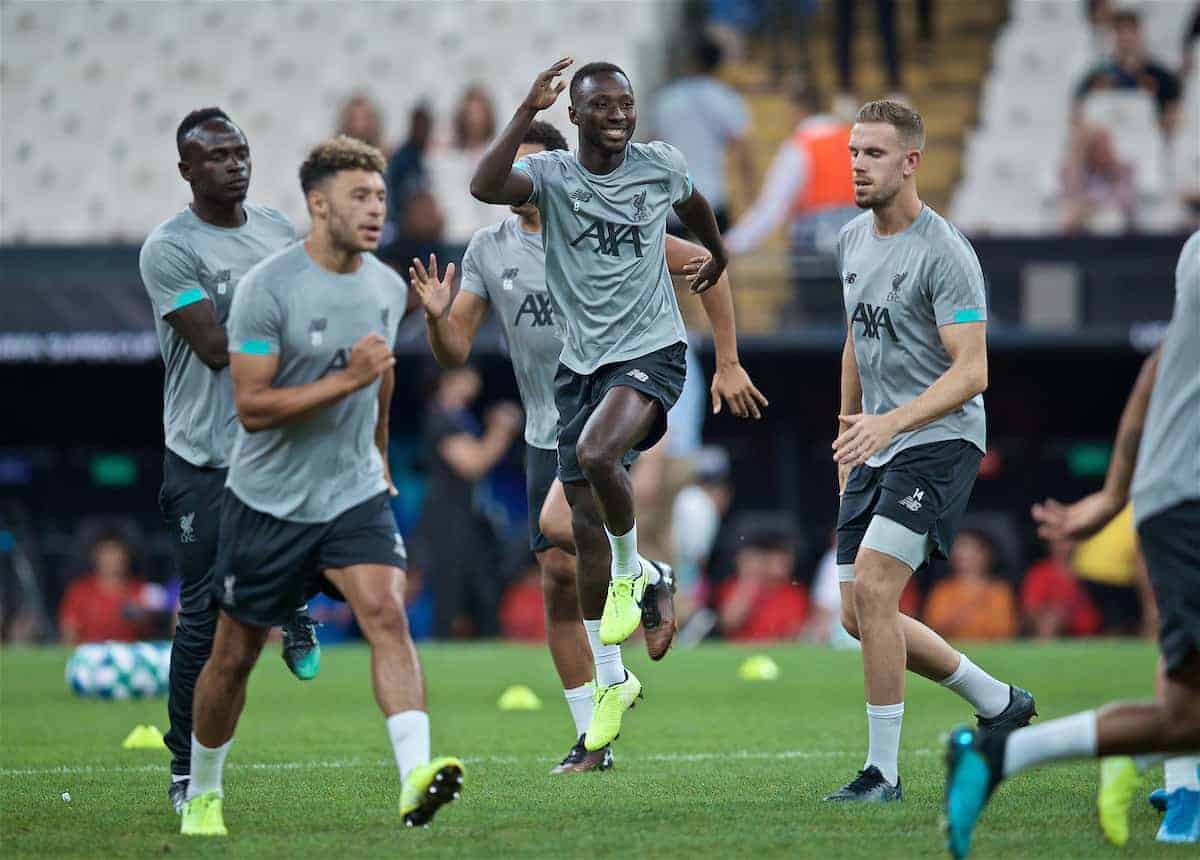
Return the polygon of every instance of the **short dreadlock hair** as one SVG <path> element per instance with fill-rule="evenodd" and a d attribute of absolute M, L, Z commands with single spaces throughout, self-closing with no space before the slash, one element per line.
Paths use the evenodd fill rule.
<path fill-rule="evenodd" d="M 584 80 L 595 75 L 606 74 L 620 75 L 632 86 L 629 76 L 618 66 L 610 62 L 599 61 L 588 63 L 580 67 L 572 76 L 569 87 L 569 98 L 574 103 L 577 88 L 581 85 Z"/>
<path fill-rule="evenodd" d="M 340 135 L 315 146 L 298 170 L 302 192 L 306 194 L 324 180 L 340 172 L 348 170 L 361 170 L 379 172 L 382 176 L 386 171 L 386 160 L 378 148 L 345 135 Z"/>
<path fill-rule="evenodd" d="M 237 126 L 224 110 L 215 106 L 195 109 L 185 116 L 177 128 L 176 137 L 177 148 L 182 156 L 182 149 L 187 136 L 196 128 L 212 120 L 220 120 L 236 127 Z"/>
<path fill-rule="evenodd" d="M 567 141 L 560 131 L 554 126 L 544 121 L 533 121 L 523 137 L 522 144 L 542 145 L 547 151 L 568 149 Z"/>

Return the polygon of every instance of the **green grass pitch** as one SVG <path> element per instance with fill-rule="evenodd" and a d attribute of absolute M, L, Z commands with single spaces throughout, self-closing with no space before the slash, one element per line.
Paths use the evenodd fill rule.
<path fill-rule="evenodd" d="M 754 650 L 718 645 L 673 653 L 661 664 L 651 664 L 639 645 L 626 648 L 627 662 L 645 682 L 646 700 L 627 716 L 613 772 L 559 777 L 546 773 L 572 743 L 569 717 L 545 649 L 484 644 L 423 646 L 435 752 L 461 755 L 469 767 L 464 795 L 425 830 L 405 831 L 396 812 L 399 790 L 386 734 L 369 687 L 368 652 L 357 646 L 326 649 L 320 678 L 304 685 L 290 678 L 273 644 L 257 669 L 225 774 L 227 840 L 183 839 L 166 797 L 166 751 L 123 751 L 119 742 L 139 722 L 166 727 L 165 700 L 117 703 L 79 700 L 63 683 L 64 650 L 5 649 L 0 655 L 0 848 L 6 858 L 86 856 L 260 857 L 420 855 L 454 857 L 725 857 L 904 858 L 945 856 L 939 826 L 943 773 L 940 736 L 971 713 L 957 697 L 910 674 L 901 764 L 906 800 L 886 807 L 852 808 L 823 804 L 820 797 L 852 777 L 864 759 L 866 732 L 859 654 L 797 646 L 763 648 L 783 669 L 776 682 L 740 682 L 735 669 Z M 1153 840 L 1158 816 L 1140 800 L 1135 804 L 1131 842 L 1122 852 L 1103 841 L 1094 815 L 1095 763 L 1047 768 L 1005 785 L 985 814 L 973 856 L 981 858 L 1190 856 L 1188 847 L 1158 846 Z M 1156 655 L 1149 644 L 1060 644 L 970 648 L 974 661 L 1033 690 L 1044 720 L 1115 698 L 1149 695 Z M 528 683 L 544 700 L 540 712 L 500 712 L 494 704 L 506 685 Z M 1161 771 L 1147 776 L 1147 790 L 1161 779 Z"/>

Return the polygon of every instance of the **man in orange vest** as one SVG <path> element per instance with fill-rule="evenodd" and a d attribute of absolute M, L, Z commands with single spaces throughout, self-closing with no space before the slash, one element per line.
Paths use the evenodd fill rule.
<path fill-rule="evenodd" d="M 792 251 L 798 254 L 833 253 L 837 235 L 841 227 L 859 212 L 854 202 L 854 193 L 848 149 L 850 126 L 831 114 L 822 113 L 822 97 L 809 86 L 799 85 L 792 94 L 799 121 L 792 136 L 780 146 L 756 200 L 725 238 L 727 248 L 731 254 L 745 254 L 757 248 L 786 217 L 792 217 Z"/>

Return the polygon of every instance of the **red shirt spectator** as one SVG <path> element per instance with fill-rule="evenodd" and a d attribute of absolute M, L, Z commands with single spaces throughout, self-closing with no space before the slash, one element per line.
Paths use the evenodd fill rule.
<path fill-rule="evenodd" d="M 530 574 L 515 582 L 507 588 L 501 601 L 499 611 L 501 632 L 505 639 L 523 642 L 544 642 L 546 638 L 544 603 L 539 573 L 535 567 Z"/>
<path fill-rule="evenodd" d="M 1034 564 L 1027 573 L 1022 583 L 1020 595 L 1021 608 L 1030 632 L 1040 640 L 1059 636 L 1088 636 L 1098 634 L 1102 626 L 1101 616 L 1092 603 L 1086 590 L 1076 577 L 1069 564 L 1073 544 L 1066 541 L 1051 542 L 1049 556 Z"/>
<path fill-rule="evenodd" d="M 784 535 L 764 534 L 748 542 L 737 554 L 735 575 L 721 585 L 717 594 L 718 623 L 723 636 L 734 641 L 792 639 L 800 636 L 808 615 L 809 598 L 806 590 L 792 580 L 795 557 L 789 540 Z"/>
<path fill-rule="evenodd" d="M 71 583 L 59 608 L 59 626 L 62 639 L 67 644 L 112 640 L 121 641 L 135 641 L 148 634 L 150 617 L 146 613 L 146 584 L 132 577 L 130 550 L 117 535 L 105 535 L 97 541 L 92 551 L 93 571 Z"/>

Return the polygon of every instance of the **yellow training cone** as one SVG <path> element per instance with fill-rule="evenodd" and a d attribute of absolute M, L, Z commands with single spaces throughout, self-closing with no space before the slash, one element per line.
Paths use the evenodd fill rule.
<path fill-rule="evenodd" d="M 773 681 L 778 679 L 780 675 L 780 669 L 773 659 L 765 655 L 756 655 L 746 659 L 739 668 L 738 674 L 741 679 L 748 681 Z"/>
<path fill-rule="evenodd" d="M 528 687 L 524 685 L 514 685 L 506 689 L 496 703 L 501 710 L 536 710 L 541 709 L 542 703 L 538 696 Z"/>
<path fill-rule="evenodd" d="M 165 743 L 161 732 L 156 726 L 137 725 L 122 742 L 123 749 L 165 749 Z"/>

